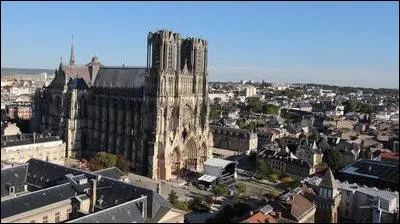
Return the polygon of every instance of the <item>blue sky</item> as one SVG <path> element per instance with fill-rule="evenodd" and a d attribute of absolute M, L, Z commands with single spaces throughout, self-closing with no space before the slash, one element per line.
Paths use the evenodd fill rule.
<path fill-rule="evenodd" d="M 306 82 L 373 87 L 399 87 L 399 2 L 393 2 L 1 2 L 1 67 L 38 68 L 57 68 L 61 55 L 64 62 L 68 59 L 72 33 L 74 35 L 76 62 L 82 64 L 88 62 L 94 53 L 104 65 L 146 65 L 146 38 L 149 31 L 167 28 L 179 33 L 183 36 L 195 36 L 207 39 L 209 43 L 209 79 L 219 81 L 248 79 L 257 80 L 264 79 L 271 82 Z"/>

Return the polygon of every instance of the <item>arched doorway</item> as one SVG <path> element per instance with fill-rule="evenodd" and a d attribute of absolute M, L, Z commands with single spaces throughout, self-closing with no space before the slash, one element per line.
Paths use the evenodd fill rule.
<path fill-rule="evenodd" d="M 186 168 L 192 170 L 197 170 L 197 163 L 198 153 L 197 155 L 198 148 L 196 143 L 193 138 L 192 138 L 188 140 L 185 146 L 185 150 L 187 154 L 187 157 Z"/>
<path fill-rule="evenodd" d="M 171 158 L 171 174 L 176 175 L 178 175 L 180 167 L 180 163 L 181 159 L 180 153 L 178 148 L 175 148 L 172 153 Z"/>
<path fill-rule="evenodd" d="M 203 142 L 200 148 L 200 163 L 202 166 L 207 159 L 208 153 L 207 147 L 205 143 L 206 142 Z"/>

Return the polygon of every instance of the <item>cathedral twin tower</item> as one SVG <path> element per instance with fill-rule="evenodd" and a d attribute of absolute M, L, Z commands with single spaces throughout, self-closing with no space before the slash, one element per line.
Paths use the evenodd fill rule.
<path fill-rule="evenodd" d="M 211 156 L 212 139 L 208 124 L 208 116 L 209 112 L 207 80 L 207 64 L 208 46 L 205 40 L 194 38 L 181 38 L 179 34 L 170 31 L 162 30 L 155 33 L 149 33 L 147 41 L 147 67 L 117 67 L 103 66 L 94 56 L 91 61 L 84 65 L 76 65 L 71 48 L 71 58 L 69 64 L 60 64 L 53 82 L 37 97 L 35 116 L 39 121 L 38 131 L 47 132 L 61 137 L 67 144 L 67 157 L 84 156 L 100 151 L 106 151 L 116 154 L 120 154 L 132 161 L 134 172 L 147 175 L 155 179 L 170 179 L 179 174 L 182 169 L 186 169 L 198 172 L 202 170 L 205 160 Z"/>

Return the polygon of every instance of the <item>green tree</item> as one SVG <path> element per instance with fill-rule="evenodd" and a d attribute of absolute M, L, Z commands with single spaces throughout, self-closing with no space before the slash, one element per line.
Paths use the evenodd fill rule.
<path fill-rule="evenodd" d="M 192 211 L 203 212 L 209 212 L 211 208 L 211 205 L 207 203 L 204 199 L 205 199 L 203 195 L 197 194 L 194 198 L 189 201 L 189 209 L 194 210 Z"/>
<path fill-rule="evenodd" d="M 368 103 L 360 103 L 357 111 L 361 113 L 365 113 L 370 114 L 373 112 L 373 105 Z"/>
<path fill-rule="evenodd" d="M 240 119 L 236 121 L 236 123 L 239 127 L 241 129 L 245 128 L 247 125 L 245 120 L 244 119 Z"/>
<path fill-rule="evenodd" d="M 298 180 L 293 180 L 293 181 L 289 183 L 288 187 L 292 188 L 293 189 L 294 189 L 301 186 L 301 182 Z"/>
<path fill-rule="evenodd" d="M 210 119 L 216 119 L 220 118 L 221 113 L 222 112 L 217 109 L 213 107 L 210 108 L 210 113 L 209 115 Z"/>
<path fill-rule="evenodd" d="M 256 179 L 262 179 L 266 178 L 268 174 L 270 171 L 266 160 L 262 159 L 258 159 L 257 161 L 256 170 Z"/>
<path fill-rule="evenodd" d="M 331 148 L 327 150 L 326 150 L 323 157 L 323 161 L 329 166 L 334 174 L 339 168 L 341 163 L 341 156 L 339 152 Z"/>
<path fill-rule="evenodd" d="M 260 98 L 254 97 L 249 97 L 247 98 L 246 99 L 247 103 L 247 107 L 248 111 L 252 111 L 257 113 L 261 113 L 262 111 L 262 102 L 258 99 Z"/>
<path fill-rule="evenodd" d="M 171 190 L 171 191 L 168 195 L 168 201 L 173 205 L 175 205 L 177 203 L 178 199 L 177 193 L 173 190 Z"/>
<path fill-rule="evenodd" d="M 113 154 L 105 152 L 98 152 L 96 155 L 96 161 L 97 159 L 104 168 L 115 167 L 117 163 L 117 156 Z"/>
<path fill-rule="evenodd" d="M 272 174 L 276 174 L 274 175 L 278 176 L 278 179 L 284 175 L 284 174 L 281 170 L 277 169 L 272 169 L 271 175 Z"/>
<path fill-rule="evenodd" d="M 246 189 L 246 185 L 244 183 L 240 182 L 236 184 L 236 189 L 239 194 L 240 195 L 245 193 Z"/>
<path fill-rule="evenodd" d="M 265 194 L 264 196 L 268 197 L 266 198 L 274 199 L 280 195 L 279 191 L 278 191 L 275 189 Z"/>
<path fill-rule="evenodd" d="M 277 182 L 278 178 L 279 180 L 279 176 L 278 175 L 273 173 L 274 174 L 269 174 L 268 176 L 268 180 L 274 183 Z"/>
<path fill-rule="evenodd" d="M 216 198 L 217 197 L 223 196 L 228 194 L 229 190 L 227 185 L 225 184 L 218 184 L 213 187 L 212 191 Z"/>
<path fill-rule="evenodd" d="M 185 201 L 179 201 L 179 200 L 174 204 L 175 208 L 176 208 L 183 211 L 188 212 L 189 210 L 189 206 L 187 202 Z"/>
<path fill-rule="evenodd" d="M 279 107 L 275 105 L 271 104 L 264 104 L 262 107 L 262 112 L 266 114 L 273 114 L 278 115 L 279 111 Z"/>
<path fill-rule="evenodd" d="M 353 100 L 348 100 L 343 102 L 344 108 L 344 113 L 352 112 L 356 112 L 357 108 L 356 102 Z"/>

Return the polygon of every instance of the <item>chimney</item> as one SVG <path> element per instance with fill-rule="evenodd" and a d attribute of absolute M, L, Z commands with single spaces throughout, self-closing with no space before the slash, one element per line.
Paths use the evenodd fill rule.
<path fill-rule="evenodd" d="M 161 194 L 161 184 L 159 183 L 157 183 L 157 193 L 160 194 Z"/>
<path fill-rule="evenodd" d="M 91 179 L 89 180 L 90 188 L 90 210 L 88 210 L 92 213 L 94 212 L 96 203 L 96 195 L 97 189 L 96 184 L 97 186 L 97 180 L 95 179 Z"/>

